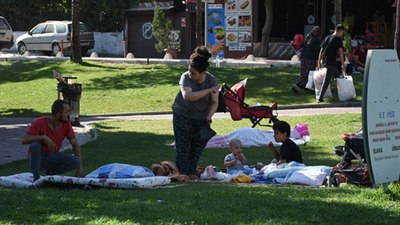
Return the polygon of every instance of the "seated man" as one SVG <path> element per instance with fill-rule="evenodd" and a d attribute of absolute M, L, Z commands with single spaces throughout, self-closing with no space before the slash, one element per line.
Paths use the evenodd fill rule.
<path fill-rule="evenodd" d="M 364 72 L 365 65 L 367 54 L 368 49 L 369 45 L 369 41 L 367 40 L 363 40 L 360 46 L 354 49 L 353 56 L 353 61 L 354 65 L 353 65 L 355 70 L 359 72 Z"/>
<path fill-rule="evenodd" d="M 31 170 L 33 174 L 34 181 L 40 178 L 40 171 L 45 170 L 47 175 L 61 174 L 76 169 L 77 171 L 77 176 L 84 176 L 81 151 L 78 143 L 75 137 L 74 131 L 68 119 L 69 113 L 69 106 L 64 100 L 55 100 L 52 106 L 52 116 L 44 116 L 34 120 L 28 128 L 27 133 L 22 140 L 22 144 L 30 144 L 29 152 L 28 156 Z M 75 155 L 65 154 L 60 152 L 62 142 L 66 136 L 70 141 Z"/>
<path fill-rule="evenodd" d="M 279 121 L 274 123 L 273 127 L 274 133 L 274 137 L 277 143 L 278 142 L 282 142 L 282 145 L 280 149 L 280 152 L 278 152 L 272 142 L 269 143 L 268 146 L 269 149 L 272 153 L 274 157 L 277 162 L 277 164 L 286 163 L 293 161 L 300 163 L 303 163 L 302 156 L 302 155 L 298 146 L 289 138 L 291 129 L 289 124 L 287 122 L 283 121 Z"/>

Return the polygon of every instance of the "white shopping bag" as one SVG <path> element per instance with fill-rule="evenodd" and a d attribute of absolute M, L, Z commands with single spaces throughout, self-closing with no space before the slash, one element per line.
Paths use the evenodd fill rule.
<path fill-rule="evenodd" d="M 354 99 L 356 96 L 355 88 L 353 82 L 352 76 L 345 76 L 342 78 L 337 78 L 337 88 L 339 101 L 346 101 L 352 99 Z"/>
<path fill-rule="evenodd" d="M 327 70 L 325 67 L 314 72 L 314 80 L 313 78 L 314 83 L 316 100 L 319 100 L 320 94 L 322 90 L 322 86 L 324 79 L 326 75 Z M 330 85 L 329 85 L 323 97 L 324 98 L 332 98 L 332 94 Z"/>
<path fill-rule="evenodd" d="M 307 83 L 305 87 L 310 90 L 314 91 L 315 90 L 314 83 L 314 77 L 313 79 L 315 71 L 316 70 L 310 70 L 308 74 L 308 79 Z"/>

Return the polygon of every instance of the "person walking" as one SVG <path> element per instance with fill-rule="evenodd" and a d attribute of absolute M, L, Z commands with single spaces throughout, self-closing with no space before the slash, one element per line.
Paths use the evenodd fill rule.
<path fill-rule="evenodd" d="M 347 73 L 346 72 L 346 67 L 344 61 L 343 41 L 343 37 L 345 32 L 345 28 L 342 24 L 338 24 L 335 28 L 334 33 L 326 37 L 322 42 L 317 64 L 318 64 L 318 68 L 323 68 L 324 66 L 327 70 L 326 75 L 323 81 L 321 91 L 318 97 L 317 102 L 322 102 L 324 101 L 323 97 L 331 81 L 331 77 L 338 78 L 340 74 L 339 72 L 340 68 L 343 74 Z M 339 56 L 339 60 L 337 59 Z"/>
<path fill-rule="evenodd" d="M 301 88 L 305 89 L 308 79 L 308 75 L 310 70 L 314 70 L 317 66 L 317 61 L 319 54 L 321 42 L 321 34 L 319 26 L 315 26 L 307 35 L 305 39 L 303 47 L 301 51 L 300 58 L 301 65 L 300 68 L 300 75 L 292 87 L 292 91 L 295 93 L 299 93 L 300 89 Z"/>
<path fill-rule="evenodd" d="M 212 56 L 205 47 L 201 46 L 196 48 L 194 52 L 190 57 L 188 71 L 182 74 L 179 82 L 180 90 L 176 97 L 172 106 L 173 112 L 173 124 L 176 153 L 176 164 L 181 174 L 187 175 L 192 179 L 196 179 L 196 168 L 202 152 L 206 145 L 209 138 L 206 132 L 201 132 L 210 127 L 212 121 L 212 117 L 217 110 L 219 86 L 214 76 L 207 71 L 209 64 L 208 60 Z"/>

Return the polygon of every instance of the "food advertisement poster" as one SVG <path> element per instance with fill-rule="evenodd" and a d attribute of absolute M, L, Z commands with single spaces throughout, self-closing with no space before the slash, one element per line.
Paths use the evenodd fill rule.
<path fill-rule="evenodd" d="M 210 52 L 214 57 L 218 56 L 222 58 L 224 57 L 224 53 L 225 37 L 225 24 L 224 9 L 222 4 L 209 4 L 208 7 L 208 19 L 207 30 L 208 34 L 207 39 L 208 37 L 207 47 Z"/>
<path fill-rule="evenodd" d="M 226 35 L 226 45 L 230 51 L 245 51 L 247 47 L 252 47 L 252 7 L 251 0 L 225 0 L 225 13 Z"/>

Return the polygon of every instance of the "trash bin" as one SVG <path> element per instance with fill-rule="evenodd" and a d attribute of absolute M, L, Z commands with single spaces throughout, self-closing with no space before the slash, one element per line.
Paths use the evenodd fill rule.
<path fill-rule="evenodd" d="M 69 119 L 73 127 L 74 126 L 81 126 L 79 117 L 80 109 L 80 100 L 82 92 L 82 85 L 78 83 L 77 82 L 77 77 L 70 77 L 72 76 L 64 77 L 59 77 L 61 76 L 55 78 L 58 80 L 57 88 L 58 94 L 58 99 L 60 99 L 60 93 L 62 93 L 63 100 L 67 102 L 70 108 L 70 117 Z"/>

